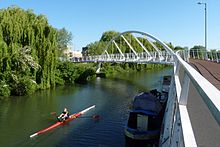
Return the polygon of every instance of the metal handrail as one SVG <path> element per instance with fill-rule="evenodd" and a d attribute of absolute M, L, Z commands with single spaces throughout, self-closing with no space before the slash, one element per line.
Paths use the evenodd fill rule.
<path fill-rule="evenodd" d="M 166 113 L 165 128 L 169 130 L 167 132 L 165 129 L 161 142 L 164 143 L 160 146 L 188 146 L 192 147 L 197 145 L 194 135 L 187 108 L 188 92 L 189 88 L 189 84 L 191 81 L 197 91 L 203 99 L 216 121 L 220 125 L 220 103 L 219 99 L 220 91 L 215 87 L 207 80 L 186 62 L 183 59 L 184 56 L 186 61 L 188 61 L 186 55 L 190 55 L 186 52 L 185 53 L 181 52 L 177 52 L 175 57 L 174 72 L 174 76 L 169 97 L 169 103 L 173 104 L 167 107 L 169 113 L 167 115 Z M 180 70 L 180 66 L 182 67 L 184 72 L 183 83 L 180 83 L 180 76 L 179 74 Z M 172 121 L 172 125 L 168 124 Z M 170 137 L 170 139 L 166 138 Z M 166 140 L 166 142 L 163 141 Z"/>
<path fill-rule="evenodd" d="M 220 51 L 210 51 L 195 49 L 197 50 L 190 50 L 189 52 L 190 58 L 197 59 L 207 60 L 212 61 L 219 63 L 220 63 Z"/>

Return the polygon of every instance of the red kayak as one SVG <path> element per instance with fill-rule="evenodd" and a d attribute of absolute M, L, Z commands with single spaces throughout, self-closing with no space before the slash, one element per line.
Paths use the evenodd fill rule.
<path fill-rule="evenodd" d="M 70 115 L 69 118 L 61 122 L 58 122 L 54 124 L 49 127 L 39 131 L 31 135 L 30 134 L 30 138 L 34 137 L 38 135 L 53 129 L 61 125 L 74 119 L 80 116 L 88 111 L 93 108 L 95 108 L 95 105 L 94 105 L 90 107 L 88 107 L 88 108 L 81 111 L 77 113 Z"/>

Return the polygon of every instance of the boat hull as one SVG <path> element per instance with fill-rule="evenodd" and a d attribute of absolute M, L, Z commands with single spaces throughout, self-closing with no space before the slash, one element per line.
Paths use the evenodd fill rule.
<path fill-rule="evenodd" d="M 144 131 L 142 132 L 137 130 L 133 130 L 129 128 L 126 128 L 125 131 L 125 136 L 127 136 L 129 138 L 136 140 L 144 140 L 148 141 L 146 140 L 151 141 L 151 140 L 153 141 L 159 139 L 160 135 L 160 130 L 148 131 Z"/>
<path fill-rule="evenodd" d="M 61 122 L 58 122 L 50 126 L 35 133 L 31 135 L 30 134 L 30 138 L 32 138 L 36 136 L 51 130 L 58 127 L 59 126 L 60 126 L 68 122 L 72 121 L 72 120 L 77 118 L 78 117 L 79 117 L 88 111 L 93 108 L 95 108 L 95 105 L 94 105 L 90 107 L 88 107 L 88 108 L 81 111 L 77 113 L 70 115 L 69 118 Z"/>

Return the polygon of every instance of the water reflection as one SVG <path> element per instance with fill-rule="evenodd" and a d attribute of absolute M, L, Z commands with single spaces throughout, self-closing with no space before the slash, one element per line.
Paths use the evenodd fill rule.
<path fill-rule="evenodd" d="M 15 97 L 4 101 L 0 101 L 0 127 L 1 131 L 0 136 L 0 146 L 40 146 L 38 147 L 46 146 L 48 147 L 53 146 L 115 146 L 113 147 L 121 146 L 125 146 L 124 131 L 124 127 L 127 121 L 129 108 L 134 95 L 139 92 L 160 87 L 161 74 L 166 74 L 170 72 L 170 68 L 162 71 L 155 71 L 138 73 L 130 75 L 123 75 L 123 78 L 128 80 L 99 79 L 99 78 L 85 85 L 81 85 L 61 87 L 55 89 L 40 91 L 31 96 L 23 97 Z M 86 116 L 96 115 L 97 114 L 101 116 L 100 120 L 98 121 L 88 118 L 77 119 L 65 125 L 30 140 L 29 137 L 33 133 L 49 126 L 56 122 L 56 115 L 51 115 L 50 112 L 56 112 L 57 115 L 62 111 L 64 107 L 67 107 L 71 113 L 74 113 L 82 110 L 94 104 L 95 104 L 96 108 L 88 112 Z"/>

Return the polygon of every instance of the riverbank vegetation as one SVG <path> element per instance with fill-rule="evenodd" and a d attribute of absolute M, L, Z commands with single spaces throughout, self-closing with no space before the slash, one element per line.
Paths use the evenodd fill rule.
<path fill-rule="evenodd" d="M 94 70 L 89 66 L 75 65 L 69 62 L 61 62 L 60 59 L 62 59 L 64 55 L 61 53 L 66 49 L 68 44 L 72 38 L 71 34 L 65 28 L 59 29 L 52 27 L 48 22 L 47 18 L 43 15 L 38 15 L 34 14 L 32 10 L 24 10 L 16 6 L 13 6 L 8 8 L 0 10 L 0 96 L 4 96 L 17 95 L 17 96 L 30 94 L 39 89 L 45 89 L 54 87 L 57 85 L 70 84 L 81 81 L 85 82 L 88 77 L 88 74 L 94 74 Z"/>
<path fill-rule="evenodd" d="M 110 78 L 117 78 L 117 75 L 125 74 L 130 73 L 136 72 L 140 72 L 155 69 L 160 69 L 168 67 L 171 67 L 171 65 L 159 64 L 144 64 L 128 63 L 104 63 L 103 65 L 102 63 L 102 68 L 101 72 L 105 73 L 105 77 Z"/>
<path fill-rule="evenodd" d="M 95 68 L 96 68 L 95 64 L 92 63 L 88 64 L 78 63 L 80 64 L 73 64 L 73 63 L 68 61 L 64 62 L 59 61 L 58 65 L 57 66 L 57 70 L 56 74 L 57 80 L 56 78 L 57 85 L 64 85 L 78 83 L 83 84 L 87 82 L 89 80 L 93 79 L 95 76 Z"/>

